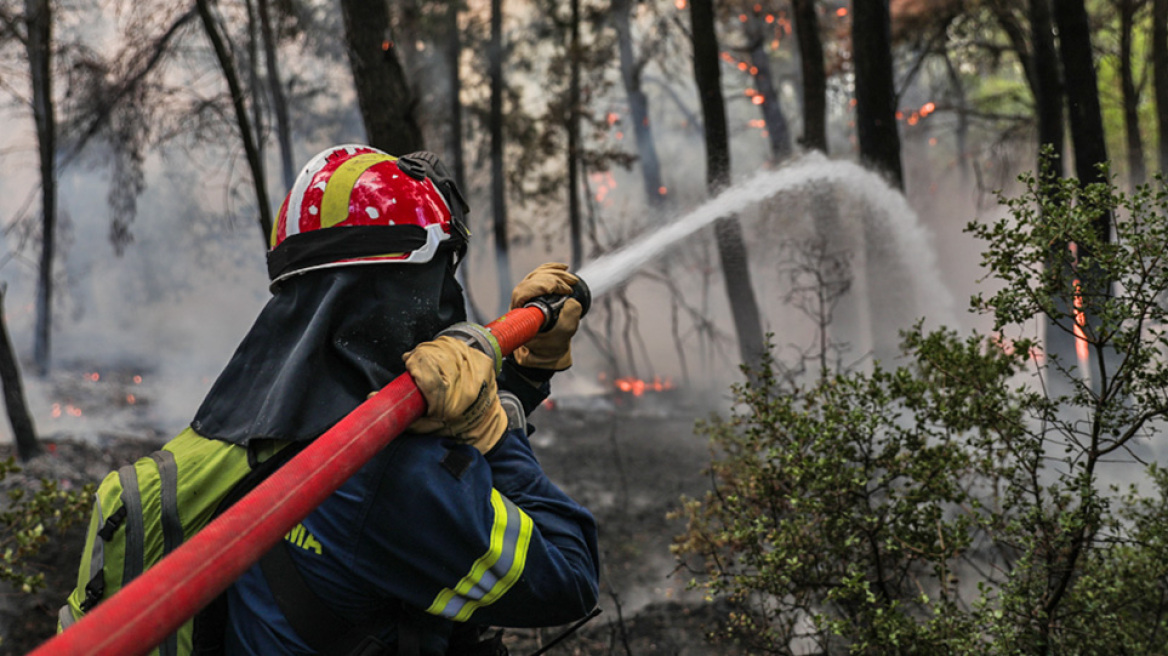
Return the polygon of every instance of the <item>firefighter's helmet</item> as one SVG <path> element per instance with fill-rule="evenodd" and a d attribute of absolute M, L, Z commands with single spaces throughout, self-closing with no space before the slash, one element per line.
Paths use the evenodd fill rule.
<path fill-rule="evenodd" d="M 340 145 L 320 152 L 304 166 L 281 206 L 270 236 L 268 268 L 272 286 L 294 275 L 323 268 L 378 263 L 423 263 L 432 260 L 439 250 L 454 249 L 459 260 L 465 251 L 468 236 L 464 219 L 467 206 L 449 173 L 433 153 L 420 152 L 398 158 L 364 145 Z"/>

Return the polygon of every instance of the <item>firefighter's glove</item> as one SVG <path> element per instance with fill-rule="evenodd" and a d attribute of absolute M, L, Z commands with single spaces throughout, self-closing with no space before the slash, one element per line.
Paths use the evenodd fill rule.
<path fill-rule="evenodd" d="M 564 303 L 556 323 L 549 331 L 540 333 L 512 353 L 517 364 L 527 367 L 563 371 L 572 365 L 570 342 L 578 327 L 582 312 L 582 305 L 576 299 L 569 299 Z M 570 295 L 579 279 L 567 270 L 567 265 L 558 263 L 547 263 L 538 267 L 526 276 L 513 290 L 511 301 L 511 309 L 522 307 L 529 301 L 543 295 Z"/>
<path fill-rule="evenodd" d="M 450 436 L 461 442 L 473 445 L 484 454 L 490 450 L 506 430 L 507 417 L 498 399 L 494 365 L 491 357 L 450 336 L 441 336 L 432 341 L 422 343 L 402 357 L 406 366 L 427 403 L 426 414 L 410 426 L 412 432 Z"/>

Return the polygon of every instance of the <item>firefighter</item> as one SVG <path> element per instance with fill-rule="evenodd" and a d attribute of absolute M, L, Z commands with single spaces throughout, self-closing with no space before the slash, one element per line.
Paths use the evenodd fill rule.
<path fill-rule="evenodd" d="M 192 427 L 202 436 L 244 445 L 259 454 L 312 440 L 401 373 L 410 372 L 427 402 L 427 414 L 346 482 L 225 593 L 226 619 L 217 624 L 203 615 L 196 622 L 196 645 L 215 645 L 222 625 L 222 650 L 231 655 L 342 654 L 417 656 L 506 654 L 496 627 L 554 626 L 583 617 L 595 606 L 599 589 L 595 519 L 545 477 L 528 443 L 526 415 L 547 397 L 551 375 L 571 365 L 570 342 L 582 314 L 579 302 L 568 300 L 556 325 L 507 358 L 496 376 L 494 359 L 454 338 L 433 336 L 465 318 L 465 298 L 454 274 L 467 245 L 464 201 L 442 165 L 428 152 L 396 158 L 365 145 L 328 148 L 306 164 L 280 209 L 271 237 L 268 266 L 274 294 L 197 411 Z M 530 273 L 512 292 L 513 308 L 541 294 L 569 294 L 578 280 L 562 265 L 547 264 Z"/>

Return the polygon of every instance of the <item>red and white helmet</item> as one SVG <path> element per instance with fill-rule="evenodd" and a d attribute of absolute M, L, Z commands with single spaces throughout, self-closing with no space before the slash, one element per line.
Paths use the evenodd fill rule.
<path fill-rule="evenodd" d="M 268 257 L 269 276 L 273 285 L 293 275 L 324 268 L 377 263 L 422 263 L 431 261 L 440 249 L 457 248 L 459 259 L 465 250 L 468 236 L 464 219 L 467 207 L 455 184 L 435 155 L 423 151 L 399 158 L 365 145 L 340 145 L 320 152 L 304 166 L 281 206 L 271 236 Z"/>

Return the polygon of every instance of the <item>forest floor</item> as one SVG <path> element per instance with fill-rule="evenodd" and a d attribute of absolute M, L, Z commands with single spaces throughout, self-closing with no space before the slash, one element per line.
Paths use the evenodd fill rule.
<path fill-rule="evenodd" d="M 706 440 L 694 434 L 694 420 L 706 412 L 676 392 L 635 398 L 624 394 L 558 399 L 555 407 L 541 408 L 533 415 L 535 452 L 552 480 L 597 515 L 602 556 L 601 614 L 545 653 L 549 655 L 698 656 L 739 653 L 731 646 L 710 644 L 706 635 L 723 621 L 726 613 L 720 604 L 704 602 L 698 593 L 686 588 L 691 574 L 678 568 L 669 548 L 673 537 L 685 527 L 667 515 L 680 506 L 681 496 L 700 497 L 709 486 L 703 471 L 710 458 Z M 28 595 L 0 586 L 0 654 L 25 654 L 54 632 L 57 611 L 74 585 L 85 526 L 78 525 L 66 535 L 56 536 L 36 560 L 48 581 L 44 590 Z M 3 487 L 28 486 L 45 477 L 75 488 L 102 479 L 107 473 L 160 447 L 167 437 L 145 426 L 129 431 L 119 430 L 114 434 L 90 434 L 79 440 L 60 433 L 43 438 L 47 453 L 26 464 L 23 472 L 3 482 Z M 566 627 L 537 630 L 507 629 L 505 639 L 514 656 L 528 656 L 552 642 Z M 0 457 L 8 457 L 12 445 L 0 445 Z M 111 398 L 125 398 L 120 389 L 107 392 Z"/>

